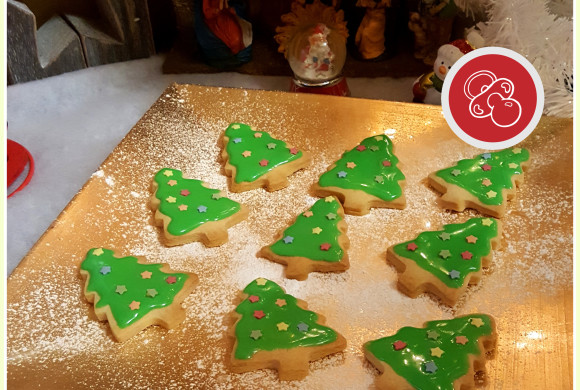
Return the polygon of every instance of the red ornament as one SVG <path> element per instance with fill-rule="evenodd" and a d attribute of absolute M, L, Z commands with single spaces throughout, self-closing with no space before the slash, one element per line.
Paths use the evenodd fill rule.
<path fill-rule="evenodd" d="M 398 351 L 406 347 L 407 345 L 406 343 L 400 340 L 397 340 L 392 344 L 395 350 Z"/>
<path fill-rule="evenodd" d="M 366 147 L 364 145 L 360 145 L 356 147 L 356 150 L 361 151 L 361 152 L 365 150 L 366 150 Z"/>
<path fill-rule="evenodd" d="M 414 243 L 409 243 L 407 246 L 407 250 L 414 251 L 419 247 Z"/>
<path fill-rule="evenodd" d="M 176 283 L 177 279 L 175 276 L 169 276 L 166 279 L 166 281 L 168 284 L 172 284 Z"/>
<path fill-rule="evenodd" d="M 472 259 L 473 254 L 468 251 L 465 251 L 461 253 L 461 257 L 465 260 L 469 260 Z"/>
<path fill-rule="evenodd" d="M 254 303 L 258 301 L 259 299 L 259 297 L 254 295 L 252 295 L 248 297 L 248 300 L 252 303 Z"/>
<path fill-rule="evenodd" d="M 328 243 L 324 243 L 320 245 L 320 249 L 324 251 L 328 251 L 330 249 L 331 245 Z"/>
<path fill-rule="evenodd" d="M 261 310 L 257 310 L 256 312 L 255 310 L 253 315 L 256 319 L 260 319 L 264 317 L 265 315 L 265 313 Z"/>

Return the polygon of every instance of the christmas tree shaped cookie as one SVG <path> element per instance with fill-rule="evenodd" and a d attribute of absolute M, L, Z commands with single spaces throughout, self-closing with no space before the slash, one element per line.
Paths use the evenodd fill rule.
<path fill-rule="evenodd" d="M 240 123 L 232 123 L 226 130 L 222 139 L 223 146 L 222 157 L 226 174 L 230 177 L 231 190 L 235 192 L 241 192 L 257 188 L 264 187 L 269 191 L 276 191 L 289 185 L 287 177 L 298 170 L 306 167 L 310 161 L 309 154 L 294 147 L 288 147 L 285 142 L 271 137 L 267 132 L 254 130 L 250 126 Z"/>
<path fill-rule="evenodd" d="M 403 191 L 405 177 L 397 166 L 398 160 L 393 153 L 393 145 L 390 139 L 384 135 L 378 135 L 364 139 L 356 148 L 344 153 L 341 158 L 324 173 L 314 187 L 315 195 L 323 197 L 330 195 L 335 195 L 342 201 L 346 214 L 361 215 L 367 214 L 371 207 L 384 207 L 401 209 L 405 207 L 405 197 Z"/>
<path fill-rule="evenodd" d="M 281 380 L 301 380 L 309 373 L 309 362 L 343 350 L 346 346 L 346 340 L 339 333 L 324 325 L 325 318 L 308 310 L 305 302 L 285 293 L 283 289 L 275 283 L 263 278 L 257 278 L 244 289 L 241 300 L 234 313 L 236 321 L 232 330 L 232 335 L 235 339 L 231 362 L 233 371 L 238 373 L 265 368 L 277 369 Z"/>
<path fill-rule="evenodd" d="M 294 279 L 305 280 L 310 272 L 335 272 L 344 271 L 349 268 L 348 256 L 346 252 L 349 246 L 349 241 L 346 235 L 347 227 L 345 222 L 343 209 L 340 203 L 335 197 L 330 196 L 319 200 L 308 210 L 298 216 L 292 225 L 281 234 L 273 245 L 262 248 L 259 255 L 279 263 L 287 265 L 286 276 Z"/>
<path fill-rule="evenodd" d="M 515 198 L 516 188 L 524 182 L 524 172 L 528 167 L 530 155 L 526 149 L 520 148 L 514 148 L 495 152 L 481 154 L 472 159 L 459 160 L 455 166 L 431 173 L 428 178 L 430 185 L 443 194 L 441 201 L 442 207 L 457 211 L 462 211 L 466 208 L 473 208 L 483 213 L 499 218 L 504 216 L 506 209 L 506 201 Z"/>
<path fill-rule="evenodd" d="M 200 180 L 182 178 L 182 171 L 174 169 L 162 168 L 155 176 L 153 182 L 153 189 L 154 193 L 150 201 L 151 208 L 155 211 L 155 223 L 163 227 L 167 246 L 179 245 L 195 241 L 202 241 L 207 247 L 220 246 L 228 240 L 227 229 L 248 217 L 248 211 L 245 206 L 223 196 L 219 190 L 207 188 Z"/>
<path fill-rule="evenodd" d="M 453 306 L 456 302 L 466 291 L 468 284 L 475 284 L 479 282 L 482 272 L 482 266 L 487 267 L 491 263 L 492 249 L 498 249 L 501 245 L 501 225 L 499 221 L 491 218 L 473 218 L 464 223 L 444 225 L 443 230 L 422 232 L 415 239 L 389 247 L 387 251 L 387 258 L 401 273 L 398 284 L 400 290 L 412 298 L 416 297 L 423 292 L 430 292 L 439 297 L 446 304 Z"/>
<path fill-rule="evenodd" d="M 85 280 L 84 295 L 88 301 L 94 303 L 94 309 L 98 319 L 102 321 L 107 320 L 114 336 L 118 341 L 125 341 L 151 325 L 160 325 L 168 329 L 174 328 L 185 319 L 185 312 L 181 306 L 182 301 L 189 295 L 197 283 L 197 277 L 191 273 L 178 273 L 171 270 L 167 264 L 150 264 L 142 262 L 135 257 L 116 258 L 112 250 L 101 248 L 90 249 L 81 265 L 80 273 Z"/>
<path fill-rule="evenodd" d="M 432 321 L 425 323 L 423 328 L 403 327 L 395 335 L 367 342 L 364 346 L 365 357 L 383 374 L 376 379 L 377 389 L 392 389 L 403 390 L 410 389 L 457 390 L 475 387 L 475 371 L 485 371 L 486 353 L 494 349 L 496 344 L 495 324 L 492 317 L 482 314 L 473 314 L 449 320 Z"/>

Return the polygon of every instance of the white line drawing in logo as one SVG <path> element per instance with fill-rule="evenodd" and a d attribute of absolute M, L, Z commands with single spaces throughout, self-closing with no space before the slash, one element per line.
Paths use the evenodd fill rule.
<path fill-rule="evenodd" d="M 512 81 L 506 78 L 497 78 L 493 72 L 487 70 L 483 70 L 474 73 L 467 79 L 464 85 L 464 93 L 470 100 L 469 110 L 471 115 L 476 118 L 484 118 L 490 116 L 493 123 L 500 127 L 509 127 L 517 123 L 521 116 L 522 109 L 520 103 L 512 97 L 514 90 L 514 85 Z"/>

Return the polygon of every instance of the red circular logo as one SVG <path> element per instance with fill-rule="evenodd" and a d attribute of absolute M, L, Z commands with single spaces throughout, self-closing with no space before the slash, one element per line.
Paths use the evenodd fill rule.
<path fill-rule="evenodd" d="M 446 78 L 442 92 L 442 101 L 445 117 L 454 132 L 464 140 L 474 146 L 486 149 L 500 149 L 510 147 L 521 141 L 531 133 L 537 124 L 542 114 L 544 100 L 543 89 L 540 78 L 535 69 L 524 57 L 508 49 L 491 47 L 474 50 L 467 54 L 454 64 Z"/>

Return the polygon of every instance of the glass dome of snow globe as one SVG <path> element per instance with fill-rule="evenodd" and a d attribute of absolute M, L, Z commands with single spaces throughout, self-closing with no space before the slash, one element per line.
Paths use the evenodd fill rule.
<path fill-rule="evenodd" d="M 305 26 L 292 37 L 288 46 L 287 56 L 289 64 L 294 73 L 297 82 L 306 86 L 324 86 L 332 84 L 339 81 L 346 58 L 346 43 L 344 37 L 337 32 L 329 28 L 325 24 L 320 23 L 313 25 Z"/>

